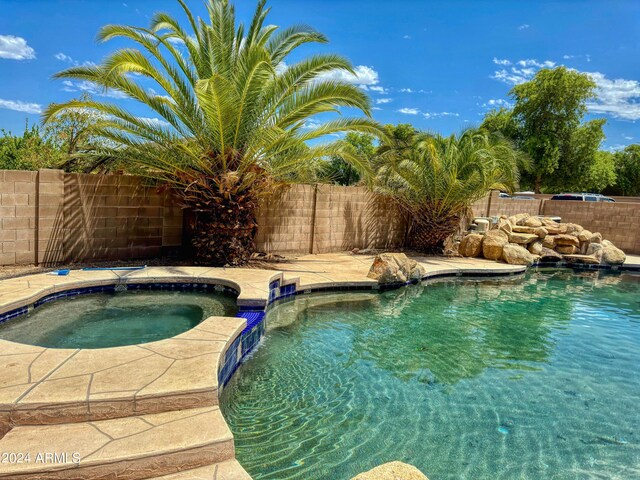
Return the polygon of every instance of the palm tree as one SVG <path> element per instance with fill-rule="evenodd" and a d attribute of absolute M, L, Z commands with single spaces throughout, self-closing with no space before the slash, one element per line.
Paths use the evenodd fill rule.
<path fill-rule="evenodd" d="M 283 29 L 265 23 L 268 12 L 264 0 L 260 0 L 250 25 L 236 24 L 234 7 L 226 0 L 207 0 L 207 19 L 195 18 L 183 0 L 178 0 L 188 20 L 184 26 L 167 13 L 155 13 L 149 28 L 113 25 L 103 27 L 98 37 L 102 42 L 121 37 L 134 43 L 136 48 L 118 49 L 97 66 L 77 66 L 58 73 L 55 77 L 91 82 L 103 89 L 103 93 L 116 93 L 148 107 L 157 118 L 138 117 L 115 102 L 83 100 L 51 105 L 44 114 L 45 121 L 65 111 L 87 109 L 103 117 L 98 133 L 112 146 L 108 152 L 121 161 L 174 189 L 184 205 L 195 212 L 193 242 L 199 262 L 217 265 L 246 263 L 254 248 L 254 238 L 257 230 L 256 213 L 260 197 L 276 181 L 312 173 L 324 159 L 337 154 L 365 172 L 369 165 L 342 141 L 324 142 L 319 139 L 332 134 L 355 131 L 379 135 L 379 126 L 369 118 L 337 118 L 323 123 L 307 121 L 312 117 L 348 106 L 370 116 L 370 102 L 365 92 L 355 85 L 336 79 L 332 72 L 343 71 L 355 74 L 351 64 L 344 57 L 328 54 L 317 54 L 294 63 L 286 63 L 289 54 L 302 45 L 314 42 L 327 43 L 327 37 L 307 26 L 295 26 Z"/>
<path fill-rule="evenodd" d="M 482 130 L 468 129 L 460 134 L 446 137 L 436 134 L 415 133 L 410 147 L 381 147 L 381 155 L 387 158 L 378 171 L 375 188 L 378 192 L 393 197 L 405 211 L 410 219 L 408 238 L 409 245 L 423 252 L 434 253 L 442 249 L 445 240 L 457 230 L 461 220 L 472 203 L 482 198 L 492 189 L 511 189 L 519 179 L 518 166 L 525 163 L 522 154 L 513 148 L 509 142 L 502 137 Z"/>

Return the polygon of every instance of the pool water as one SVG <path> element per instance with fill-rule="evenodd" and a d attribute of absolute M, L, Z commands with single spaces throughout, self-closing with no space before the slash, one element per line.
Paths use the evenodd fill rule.
<path fill-rule="evenodd" d="M 640 479 L 640 276 L 541 271 L 513 279 L 465 281 L 450 280 L 380 293 L 351 293 L 307 296 L 277 307 L 268 314 L 266 338 L 250 360 L 240 368 L 223 393 L 221 407 L 235 437 L 237 459 L 255 479 L 347 479 L 384 462 L 398 460 L 416 465 L 431 479 Z"/>
<path fill-rule="evenodd" d="M 192 328 L 210 316 L 234 315 L 236 310 L 234 297 L 221 293 L 160 291 L 129 291 L 114 293 L 86 294 L 54 301 L 44 304 L 25 316 L 18 317 L 0 325 L 0 339 L 52 348 L 101 348 L 146 343 L 175 336 Z"/>

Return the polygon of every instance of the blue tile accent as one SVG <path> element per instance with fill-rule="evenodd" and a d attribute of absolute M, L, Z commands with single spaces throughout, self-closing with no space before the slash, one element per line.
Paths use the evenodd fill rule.
<path fill-rule="evenodd" d="M 28 306 L 24 306 L 26 307 L 21 307 L 4 313 L 0 315 L 0 323 L 3 323 L 14 318 L 27 313 L 28 311 Z"/>

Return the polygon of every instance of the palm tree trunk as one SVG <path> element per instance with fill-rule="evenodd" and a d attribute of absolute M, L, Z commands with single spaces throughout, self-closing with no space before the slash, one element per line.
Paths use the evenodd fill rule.
<path fill-rule="evenodd" d="M 215 189 L 207 191 L 205 195 L 201 195 L 193 209 L 194 217 L 192 228 L 191 241 L 195 251 L 196 261 L 200 264 L 216 266 L 237 266 L 246 264 L 255 250 L 255 239 L 257 232 L 257 214 L 258 202 L 256 192 L 251 189 L 238 188 L 238 182 L 217 181 Z"/>
<path fill-rule="evenodd" d="M 420 252 L 433 254 L 434 253 L 442 253 L 446 239 L 456 232 L 460 223 L 461 215 L 453 213 L 443 214 L 438 214 L 428 207 L 424 207 L 413 214 L 409 233 L 409 246 Z"/>

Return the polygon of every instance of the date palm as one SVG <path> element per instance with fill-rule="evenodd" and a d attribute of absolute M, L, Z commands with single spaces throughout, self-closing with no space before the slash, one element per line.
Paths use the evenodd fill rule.
<path fill-rule="evenodd" d="M 519 167 L 527 161 L 505 138 L 475 129 L 468 129 L 460 134 L 446 137 L 436 134 L 419 133 L 413 136 L 411 145 L 400 147 L 383 145 L 379 153 L 386 159 L 376 175 L 376 191 L 395 198 L 408 215 L 410 221 L 408 240 L 410 246 L 426 253 L 436 253 L 441 250 L 446 239 L 456 231 L 464 214 L 466 214 L 471 204 L 485 196 L 492 189 L 510 189 L 517 184 L 519 177 Z"/>
<path fill-rule="evenodd" d="M 355 73 L 350 63 L 339 55 L 317 54 L 293 63 L 285 62 L 292 51 L 305 44 L 328 42 L 325 36 L 307 26 L 295 26 L 283 29 L 265 23 L 269 10 L 261 0 L 249 25 L 237 23 L 233 6 L 226 0 L 207 0 L 207 18 L 195 17 L 182 0 L 178 0 L 187 19 L 184 25 L 166 13 L 155 13 L 148 28 L 114 25 L 103 26 L 98 38 L 104 42 L 119 37 L 133 42 L 134 48 L 117 49 L 99 65 L 73 67 L 59 73 L 55 77 L 91 82 L 103 88 L 103 93 L 116 93 L 146 106 L 157 118 L 138 117 L 116 102 L 90 100 L 53 104 L 45 111 L 45 121 L 69 109 L 88 109 L 101 116 L 100 135 L 112 146 L 109 152 L 136 171 L 164 183 L 178 193 L 184 205 L 195 212 L 193 243 L 199 261 L 217 265 L 245 263 L 253 252 L 256 230 L 256 210 L 261 195 L 276 181 L 311 176 L 322 160 L 337 154 L 365 172 L 369 165 L 345 142 L 319 140 L 328 135 L 353 131 L 380 134 L 379 126 L 370 118 L 370 101 L 363 90 L 330 74 L 336 71 Z M 365 116 L 351 118 L 339 117 L 324 123 L 307 121 L 315 115 L 338 112 L 342 106 L 355 109 Z"/>

